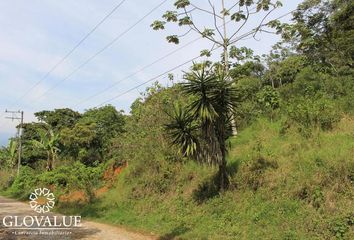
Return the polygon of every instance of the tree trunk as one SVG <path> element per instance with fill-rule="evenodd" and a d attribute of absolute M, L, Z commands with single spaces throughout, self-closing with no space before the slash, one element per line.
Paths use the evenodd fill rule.
<path fill-rule="evenodd" d="M 228 54 L 229 40 L 227 37 L 226 21 L 225 14 L 222 14 L 223 28 L 223 33 L 224 37 L 223 42 L 224 63 L 224 69 L 226 74 L 227 80 L 231 81 L 231 79 L 229 76 L 229 56 Z M 234 113 L 231 122 L 232 131 L 232 135 L 235 136 L 238 134 L 235 119 L 235 115 Z M 225 9 L 225 4 L 224 0 L 222 0 L 222 11 L 226 10 Z"/>
<path fill-rule="evenodd" d="M 53 170 L 55 166 L 55 162 L 56 158 L 55 160 L 56 155 L 54 151 L 51 152 L 52 158 L 52 168 Z"/>
<path fill-rule="evenodd" d="M 275 87 L 273 78 L 271 78 L 271 80 L 272 88 L 275 89 Z"/>
<path fill-rule="evenodd" d="M 219 165 L 219 172 L 218 172 L 220 184 L 220 190 L 221 192 L 225 191 L 228 187 L 229 186 L 229 182 L 227 170 L 226 165 L 226 161 L 224 158 L 223 160 Z"/>
<path fill-rule="evenodd" d="M 49 155 L 51 155 L 49 151 L 47 153 L 47 171 L 51 171 L 52 169 L 52 163 L 51 156 Z"/>
<path fill-rule="evenodd" d="M 226 23 L 225 14 L 222 14 L 223 27 L 224 35 L 223 43 L 224 59 L 224 66 L 226 74 L 228 75 L 229 71 L 228 60 L 228 43 L 227 34 Z M 225 7 L 224 0 L 222 0 L 222 10 L 224 13 Z"/>
<path fill-rule="evenodd" d="M 222 192 L 226 190 L 228 188 L 229 184 L 229 180 L 227 170 L 227 162 L 226 157 L 227 151 L 225 142 L 226 136 L 226 121 L 224 118 L 221 122 L 219 130 L 219 133 L 220 135 L 218 140 L 219 142 L 221 154 L 221 162 L 219 162 L 219 173 L 218 171 L 219 183 L 220 191 Z"/>

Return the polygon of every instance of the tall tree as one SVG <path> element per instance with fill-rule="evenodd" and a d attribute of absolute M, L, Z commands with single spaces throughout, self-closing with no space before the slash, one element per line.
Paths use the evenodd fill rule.
<path fill-rule="evenodd" d="M 224 69 L 225 76 L 230 82 L 229 73 L 229 56 L 234 54 L 229 49 L 237 42 L 243 39 L 250 37 L 256 38 L 257 33 L 261 32 L 272 33 L 268 28 L 276 28 L 279 34 L 283 25 L 277 19 L 267 20 L 273 11 L 282 6 L 281 1 L 261 0 L 249 0 L 229 1 L 227 7 L 225 0 L 215 1 L 208 0 L 208 7 L 204 7 L 199 5 L 193 1 L 185 0 L 176 0 L 174 4 L 175 9 L 167 11 L 162 16 L 163 20 L 156 20 L 150 26 L 155 30 L 165 29 L 166 22 L 175 23 L 179 26 L 187 28 L 183 34 L 179 35 L 176 34 L 167 36 L 167 41 L 173 43 L 178 44 L 181 37 L 185 36 L 191 32 L 194 32 L 213 43 L 213 47 L 221 47 L 223 50 L 222 65 Z M 213 23 L 209 26 L 204 26 L 205 23 L 196 21 L 194 17 L 199 14 L 203 14 L 209 17 L 208 21 Z M 211 50 L 202 50 L 200 55 L 211 56 Z M 237 134 L 236 126 L 233 118 L 233 134 Z M 256 14 L 262 19 L 259 21 L 254 21 Z M 252 28 L 250 32 L 244 33 L 243 30 Z M 230 28 L 227 26 L 229 22 L 234 22 Z M 215 4 L 219 4 L 218 8 Z"/>
<path fill-rule="evenodd" d="M 255 37 L 258 32 L 269 32 L 266 27 L 281 27 L 278 21 L 266 21 L 274 10 L 282 6 L 281 1 L 261 0 L 250 0 L 230 1 L 227 7 L 224 0 L 213 2 L 208 0 L 209 7 L 202 7 L 193 1 L 185 0 L 176 0 L 174 4 L 175 9 L 167 11 L 162 16 L 163 20 L 155 20 L 150 26 L 155 30 L 165 29 L 166 22 L 176 23 L 178 26 L 187 28 L 183 34 L 179 35 L 176 34 L 168 36 L 166 41 L 177 44 L 180 42 L 180 38 L 192 32 L 196 33 L 202 37 L 207 39 L 217 46 L 223 48 L 223 64 L 226 75 L 228 74 L 229 66 L 229 48 L 237 42 L 243 39 L 251 36 Z M 203 14 L 209 17 L 210 22 L 213 22 L 212 26 L 205 26 L 203 22 L 198 22 L 192 17 L 199 14 Z M 261 20 L 254 25 L 255 21 L 251 21 L 255 14 L 260 14 Z M 201 55 L 209 56 L 211 51 L 202 49 Z M 246 34 L 241 32 L 246 28 L 252 30 Z M 232 26 L 227 26 L 229 22 L 233 22 Z M 218 8 L 215 4 L 221 5 Z M 261 15 L 261 11 L 266 12 Z M 249 25 L 253 22 L 253 25 Z"/>
<path fill-rule="evenodd" d="M 34 114 L 40 122 L 41 121 L 47 123 L 53 130 L 58 131 L 66 127 L 70 128 L 74 126 L 77 121 L 81 118 L 81 114 L 68 108 L 64 108 L 62 109 L 56 109 L 52 111 L 45 110 Z"/>
<path fill-rule="evenodd" d="M 2 166 L 6 168 L 11 168 L 15 166 L 16 165 L 16 161 L 18 146 L 17 141 L 14 139 L 10 139 L 8 146 L 5 148 L 0 149 L 0 166 Z"/>
<path fill-rule="evenodd" d="M 24 150 L 22 156 L 21 164 L 24 165 L 32 165 L 40 160 L 42 160 L 46 159 L 46 152 L 44 149 L 40 148 L 37 147 L 32 144 L 32 140 L 35 140 L 40 141 L 40 137 L 39 132 L 42 131 L 47 131 L 51 127 L 47 124 L 42 122 L 33 122 L 31 123 L 24 123 L 23 126 L 23 131 L 22 135 L 23 147 Z"/>
<path fill-rule="evenodd" d="M 111 144 L 111 140 L 116 137 L 124 131 L 125 120 L 123 114 L 119 112 L 112 106 L 108 105 L 103 107 L 90 109 L 85 112 L 73 127 L 66 127 L 61 130 L 61 142 L 63 145 L 62 155 L 78 160 L 88 165 L 95 166 L 104 160 L 110 150 Z"/>
<path fill-rule="evenodd" d="M 321 71 L 337 73 L 341 72 L 350 72 L 354 64 L 354 48 L 352 43 L 354 40 L 354 2 L 345 0 L 306 0 L 299 5 L 294 15 L 294 23 L 283 29 L 287 30 L 283 32 L 284 42 L 292 46 L 297 52 L 306 56 L 310 64 L 317 67 Z"/>

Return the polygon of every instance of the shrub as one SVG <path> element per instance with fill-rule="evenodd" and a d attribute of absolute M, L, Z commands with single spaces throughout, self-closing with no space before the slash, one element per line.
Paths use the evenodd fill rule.
<path fill-rule="evenodd" d="M 74 164 L 66 166 L 61 166 L 57 168 L 52 171 L 41 174 L 38 178 L 39 182 L 48 186 L 51 186 L 63 192 L 68 192 L 74 190 L 83 190 L 87 196 L 89 200 L 92 200 L 94 193 L 94 187 L 99 185 L 103 172 L 103 167 L 88 167 L 80 162 L 76 161 Z"/>
<path fill-rule="evenodd" d="M 260 109 L 262 109 L 262 112 L 270 116 L 270 119 L 273 120 L 274 116 L 274 110 L 278 108 L 279 108 L 280 102 L 280 95 L 278 91 L 269 86 L 265 86 L 262 90 L 257 93 L 257 99 L 259 106 L 260 104 Z"/>
<path fill-rule="evenodd" d="M 78 161 L 70 165 L 66 165 L 56 168 L 52 171 L 36 172 L 31 168 L 26 166 L 21 167 L 20 175 L 16 177 L 13 183 L 8 183 L 9 187 L 7 191 L 11 196 L 21 199 L 26 199 L 35 188 L 42 187 L 50 188 L 55 191 L 58 196 L 61 193 L 67 193 L 74 190 L 83 190 L 91 202 L 94 196 L 94 189 L 99 186 L 104 170 L 103 165 L 100 167 L 88 167 Z M 0 179 L 3 184 L 2 178 Z"/>
<path fill-rule="evenodd" d="M 14 180 L 14 175 L 13 171 L 6 170 L 2 170 L 1 168 L 0 173 L 0 191 L 5 190 L 11 186 Z"/>
<path fill-rule="evenodd" d="M 354 224 L 354 213 L 351 213 L 344 217 L 340 218 L 336 218 L 330 225 L 330 230 L 332 233 L 336 238 L 337 239 L 346 239 L 346 235 L 349 230 L 349 227 L 352 227 Z"/>
<path fill-rule="evenodd" d="M 317 100 L 310 98 L 306 98 L 302 97 L 297 99 L 289 104 L 286 109 L 287 115 L 290 121 L 296 123 L 299 127 L 300 132 L 304 133 L 308 133 L 307 131 L 315 128 L 324 130 L 328 130 L 332 129 L 335 124 L 339 122 L 341 114 L 333 103 L 328 99 L 323 97 Z"/>
<path fill-rule="evenodd" d="M 26 166 L 22 166 L 20 170 L 20 173 L 15 179 L 8 191 L 10 195 L 20 199 L 26 199 L 33 190 L 33 189 L 37 187 L 36 184 L 37 178 L 35 172 L 32 168 Z"/>
<path fill-rule="evenodd" d="M 267 171 L 278 168 L 278 162 L 274 160 L 267 159 L 266 157 L 260 155 L 254 157 L 251 161 L 243 165 L 239 171 L 235 176 L 235 182 L 234 183 L 236 188 L 246 188 L 256 191 L 261 187 L 265 185 L 266 181 L 266 175 Z"/>
<path fill-rule="evenodd" d="M 257 102 L 257 98 L 255 94 L 260 90 L 261 86 L 260 80 L 255 77 L 244 77 L 237 80 L 235 87 L 237 89 L 238 95 L 237 106 L 235 110 L 235 114 L 237 126 L 241 127 L 241 128 L 246 126 L 253 120 L 257 117 L 260 112 L 259 105 Z"/>

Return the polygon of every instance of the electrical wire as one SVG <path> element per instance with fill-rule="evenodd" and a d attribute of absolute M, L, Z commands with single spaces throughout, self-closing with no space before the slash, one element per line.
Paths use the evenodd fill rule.
<path fill-rule="evenodd" d="M 132 25 L 125 30 L 111 41 L 81 64 L 71 72 L 64 78 L 62 79 L 53 86 L 45 91 L 45 92 L 35 99 L 34 101 L 38 100 L 57 87 L 62 83 L 67 80 L 83 67 L 93 60 L 95 58 L 100 54 L 117 42 L 119 39 L 129 32 L 141 22 L 150 15 L 156 10 L 160 7 L 166 2 L 169 0 L 164 0 L 159 4 L 152 9 L 146 14 Z"/>

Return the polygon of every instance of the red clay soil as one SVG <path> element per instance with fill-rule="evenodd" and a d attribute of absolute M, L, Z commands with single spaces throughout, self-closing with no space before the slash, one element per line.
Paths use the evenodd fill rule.
<path fill-rule="evenodd" d="M 116 178 L 128 165 L 126 162 L 124 165 L 116 168 L 113 166 L 112 166 L 105 171 L 103 175 L 103 179 L 108 182 L 108 181 L 113 182 Z"/>
<path fill-rule="evenodd" d="M 98 197 L 102 196 L 103 194 L 107 192 L 112 185 L 117 176 L 127 167 L 127 163 L 123 164 L 125 165 L 115 168 L 113 166 L 109 168 L 104 172 L 103 177 L 105 184 L 104 186 L 96 190 L 95 191 L 95 196 Z M 84 191 L 74 191 L 67 194 L 64 194 L 59 197 L 59 201 L 63 203 L 68 203 L 79 202 L 83 203 L 87 202 L 88 199 Z"/>
<path fill-rule="evenodd" d="M 109 187 L 108 186 L 104 186 L 100 188 L 95 191 L 95 195 L 96 197 L 100 197 L 101 196 L 109 190 Z"/>
<path fill-rule="evenodd" d="M 75 202 L 79 203 L 83 203 L 87 202 L 87 197 L 84 191 L 74 191 L 67 194 L 64 194 L 59 197 L 59 202 L 71 203 Z"/>

